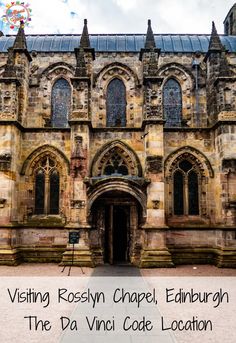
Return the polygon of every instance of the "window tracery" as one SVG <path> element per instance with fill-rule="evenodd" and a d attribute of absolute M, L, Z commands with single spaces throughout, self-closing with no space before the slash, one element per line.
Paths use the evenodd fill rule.
<path fill-rule="evenodd" d="M 56 162 L 49 156 L 45 156 L 39 161 L 35 171 L 35 214 L 59 214 L 59 196 L 60 182 L 59 175 Z"/>
<path fill-rule="evenodd" d="M 115 175 L 113 174 L 128 175 L 129 173 L 129 172 L 124 159 L 121 155 L 116 152 L 107 160 L 107 161 L 104 167 L 104 175 Z"/>
<path fill-rule="evenodd" d="M 173 174 L 173 197 L 174 207 L 173 205 L 175 215 L 199 215 L 199 174 L 195 167 L 193 163 L 188 160 L 184 159 L 177 163 L 176 167 Z"/>

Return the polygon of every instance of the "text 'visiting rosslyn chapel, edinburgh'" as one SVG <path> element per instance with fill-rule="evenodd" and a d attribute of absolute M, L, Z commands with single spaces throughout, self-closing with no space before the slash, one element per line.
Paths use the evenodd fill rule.
<path fill-rule="evenodd" d="M 129 263 L 141 268 L 156 267 L 171 267 L 181 264 L 213 264 L 219 267 L 236 267 L 236 3 L 224 19 L 224 34 L 219 35 L 213 21 L 211 34 L 209 25 L 209 34 L 153 34 L 152 23 L 148 20 L 147 34 L 89 34 L 87 19 L 81 35 L 71 34 L 26 35 L 23 22 L 15 35 L 4 35 L 1 31 L 0 44 L 0 265 L 16 265 L 23 262 L 53 262 L 63 265 L 71 263 L 72 245 L 67 241 L 70 231 L 80 232 L 79 243 L 74 245 L 74 265 L 94 267 L 106 263 L 112 264 Z"/>

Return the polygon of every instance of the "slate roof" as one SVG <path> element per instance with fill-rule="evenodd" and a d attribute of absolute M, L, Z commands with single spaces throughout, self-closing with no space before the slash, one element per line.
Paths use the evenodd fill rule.
<path fill-rule="evenodd" d="M 90 34 L 90 39 L 91 45 L 97 52 L 139 52 L 141 48 L 144 48 L 146 34 Z M 156 46 L 161 49 L 162 52 L 171 52 L 175 53 L 194 52 L 198 51 L 206 53 L 209 45 L 210 35 L 184 34 L 159 34 L 155 36 Z M 46 52 L 73 52 L 75 47 L 79 47 L 80 35 L 58 35 L 27 35 L 27 46 L 29 51 Z M 220 35 L 221 43 L 231 52 L 236 52 L 236 36 L 232 36 Z M 15 36 L 8 35 L 0 37 L 0 52 L 7 52 L 7 49 L 12 46 L 15 38 Z"/>

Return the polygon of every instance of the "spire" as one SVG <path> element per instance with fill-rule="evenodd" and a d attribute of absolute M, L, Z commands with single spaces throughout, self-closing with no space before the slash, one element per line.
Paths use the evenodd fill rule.
<path fill-rule="evenodd" d="M 83 30 L 80 41 L 80 47 L 85 48 L 90 48 L 90 43 L 88 30 L 87 25 L 87 19 L 84 19 L 84 25 Z"/>
<path fill-rule="evenodd" d="M 13 49 L 20 49 L 27 50 L 26 37 L 25 38 L 24 25 L 24 21 L 21 20 L 19 29 L 15 40 L 13 45 Z"/>
<path fill-rule="evenodd" d="M 212 30 L 209 45 L 208 51 L 223 51 L 224 49 L 223 45 L 222 44 L 219 36 L 216 29 L 214 21 L 212 23 Z"/>
<path fill-rule="evenodd" d="M 149 18 L 148 23 L 148 27 L 146 37 L 145 45 L 145 49 L 157 48 L 156 47 L 154 36 L 151 25 L 151 21 Z"/>
<path fill-rule="evenodd" d="M 24 21 L 21 20 L 19 29 L 12 47 L 8 49 L 8 57 L 5 69 L 3 75 L 3 77 L 16 77 L 17 74 L 15 66 L 15 52 L 18 50 L 23 51 L 24 53 L 27 57 L 29 62 L 33 61 L 27 49 L 26 39 L 24 31 Z"/>
<path fill-rule="evenodd" d="M 85 62 L 84 53 L 84 49 L 82 47 L 78 47 L 80 48 L 76 49 L 76 57 L 77 63 L 75 73 L 75 77 L 86 77 L 87 75 L 87 70 Z"/>

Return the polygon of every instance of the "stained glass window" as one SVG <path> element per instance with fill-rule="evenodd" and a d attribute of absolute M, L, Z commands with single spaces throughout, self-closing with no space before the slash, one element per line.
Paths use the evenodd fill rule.
<path fill-rule="evenodd" d="M 71 88 L 69 84 L 65 79 L 62 78 L 57 80 L 53 86 L 52 91 L 52 112 L 51 121 L 52 127 L 68 127 L 68 119 L 70 111 L 71 103 Z"/>
<path fill-rule="evenodd" d="M 107 115 L 107 126 L 110 127 L 125 127 L 126 125 L 126 91 L 124 83 L 120 80 L 120 79 L 116 78 L 109 83 L 107 90 L 107 97 L 106 101 L 107 107 L 106 105 Z"/>
<path fill-rule="evenodd" d="M 174 215 L 199 215 L 199 185 L 198 174 L 194 169 L 194 165 L 188 160 L 182 160 L 177 164 L 177 169 L 174 173 L 173 181 L 174 205 Z"/>
<path fill-rule="evenodd" d="M 40 160 L 37 167 L 35 174 L 35 214 L 59 214 L 59 197 L 60 183 L 59 174 L 56 168 L 56 162 L 48 156 L 46 156 Z"/>
<path fill-rule="evenodd" d="M 176 80 L 172 79 L 170 79 L 165 83 L 163 91 L 163 105 L 165 124 L 166 127 L 177 127 L 181 126 L 182 116 L 182 95 L 181 88 L 179 84 Z"/>

